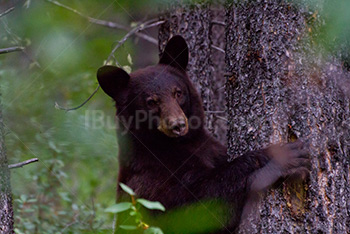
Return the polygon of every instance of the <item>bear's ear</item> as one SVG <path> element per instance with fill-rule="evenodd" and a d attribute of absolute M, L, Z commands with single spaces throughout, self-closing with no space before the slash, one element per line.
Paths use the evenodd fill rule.
<path fill-rule="evenodd" d="M 122 89 L 126 87 L 130 79 L 130 78 L 129 74 L 122 69 L 114 66 L 108 66 L 108 65 L 102 67 L 98 69 L 97 74 L 97 78 L 100 85 L 104 92 L 108 95 L 113 98 L 116 98 L 117 93 Z"/>
<path fill-rule="evenodd" d="M 188 62 L 189 53 L 187 44 L 183 37 L 182 37 L 178 35 L 173 37 L 172 37 L 167 44 L 163 53 L 160 59 L 159 64 L 163 64 L 172 66 L 184 71 L 185 71 L 187 66 Z"/>

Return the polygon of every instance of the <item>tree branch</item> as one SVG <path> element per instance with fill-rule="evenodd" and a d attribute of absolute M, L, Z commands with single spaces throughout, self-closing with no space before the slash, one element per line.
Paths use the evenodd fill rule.
<path fill-rule="evenodd" d="M 226 111 L 205 111 L 205 113 L 213 114 L 226 113 Z"/>
<path fill-rule="evenodd" d="M 228 119 L 220 116 L 216 116 L 217 119 L 222 120 L 226 122 L 228 122 Z"/>
<path fill-rule="evenodd" d="M 37 158 L 33 158 L 19 163 L 13 164 L 8 165 L 9 170 L 10 169 L 19 168 L 32 163 L 37 162 L 40 160 Z"/>
<path fill-rule="evenodd" d="M 218 20 L 214 20 L 210 22 L 212 23 L 210 24 L 214 24 L 222 26 L 226 26 L 225 22 L 217 21 Z"/>
<path fill-rule="evenodd" d="M 26 48 L 20 46 L 16 46 L 14 47 L 4 48 L 0 49 L 0 54 L 4 54 L 18 51 L 22 51 Z"/>
<path fill-rule="evenodd" d="M 45 0 L 48 2 L 72 12 L 78 15 L 92 23 L 110 28 L 119 29 L 126 31 L 130 31 L 131 29 L 130 27 L 113 22 L 109 21 L 102 20 L 90 17 L 85 15 L 79 11 L 63 4 L 59 2 L 52 0 Z M 158 41 L 154 38 L 143 33 L 136 32 L 135 35 L 153 44 L 157 45 L 158 43 Z"/>
<path fill-rule="evenodd" d="M 224 50 L 221 48 L 214 45 L 211 45 L 212 48 L 215 49 L 220 52 L 225 54 L 225 50 Z"/>
<path fill-rule="evenodd" d="M 142 30 L 144 30 L 148 28 L 154 27 L 164 23 L 166 21 L 162 20 L 160 21 L 157 19 L 151 19 L 153 20 L 149 20 L 141 24 L 134 28 L 125 35 L 118 43 L 113 49 L 107 59 L 107 64 L 108 62 L 119 47 L 123 44 L 124 44 L 127 39 L 131 36 Z"/>
<path fill-rule="evenodd" d="M 66 112 L 79 109 L 80 108 L 86 104 L 97 92 L 100 87 L 100 85 L 98 85 L 96 89 L 94 91 L 83 103 L 76 107 L 72 108 L 65 108 L 61 106 L 56 102 L 55 105 L 56 108 L 62 110 L 66 111 Z"/>
<path fill-rule="evenodd" d="M 13 11 L 15 8 L 16 7 L 10 7 L 10 8 L 1 13 L 0 12 L 0 17 L 2 17 Z"/>

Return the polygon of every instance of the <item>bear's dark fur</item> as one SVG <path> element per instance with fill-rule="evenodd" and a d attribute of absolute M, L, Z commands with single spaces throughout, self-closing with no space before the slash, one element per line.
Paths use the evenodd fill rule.
<path fill-rule="evenodd" d="M 215 199 L 220 199 L 230 204 L 231 213 L 227 218 L 226 227 L 219 233 L 232 232 L 236 230 L 246 202 L 251 193 L 265 190 L 281 177 L 293 174 L 307 174 L 308 160 L 301 143 L 290 143 L 283 146 L 275 146 L 265 149 L 248 153 L 229 162 L 225 147 L 210 136 L 204 126 L 204 112 L 201 100 L 185 71 L 188 60 L 188 51 L 187 44 L 181 36 L 175 36 L 169 41 L 161 58 L 159 64 L 145 68 L 129 74 L 119 68 L 111 66 L 104 66 L 99 69 L 97 75 L 99 83 L 104 91 L 115 100 L 119 125 L 118 136 L 120 151 L 119 157 L 120 163 L 119 181 L 131 187 L 138 196 L 146 199 L 161 202 L 168 210 L 202 200 Z"/>

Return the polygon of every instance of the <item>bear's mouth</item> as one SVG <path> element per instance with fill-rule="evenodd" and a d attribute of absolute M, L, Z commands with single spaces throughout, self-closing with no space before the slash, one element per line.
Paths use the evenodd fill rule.
<path fill-rule="evenodd" d="M 183 136 L 187 134 L 189 129 L 188 125 L 188 121 L 186 117 L 185 116 L 174 120 L 161 120 L 159 125 L 157 129 L 169 137 L 170 137 L 174 138 Z"/>

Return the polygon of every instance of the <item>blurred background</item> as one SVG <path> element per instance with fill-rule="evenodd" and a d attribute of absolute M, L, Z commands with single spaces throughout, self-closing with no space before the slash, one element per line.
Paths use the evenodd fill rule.
<path fill-rule="evenodd" d="M 82 104 L 97 87 L 96 71 L 106 60 L 114 46 L 128 32 L 93 24 L 83 17 L 48 1 L 1 1 L 1 12 L 15 6 L 13 11 L 0 18 L 0 47 L 5 48 L 19 45 L 25 47 L 24 51 L 0 55 L 0 69 L 2 104 L 5 125 L 7 150 L 9 163 L 15 163 L 35 157 L 39 158 L 40 162 L 11 171 L 11 178 L 14 200 L 16 233 L 60 233 L 70 232 L 75 233 L 107 229 L 111 229 L 113 216 L 102 211 L 115 202 L 115 192 L 118 168 L 116 137 L 114 123 L 115 108 L 111 99 L 100 91 L 83 107 L 78 110 L 68 112 L 55 108 L 55 103 L 65 107 L 72 107 Z M 87 16 L 114 22 L 130 28 L 147 19 L 157 18 L 158 7 L 154 1 L 116 1 L 106 0 L 96 1 L 90 0 L 80 1 L 64 0 L 59 2 L 68 5 Z M 135 69 L 156 63 L 158 56 L 158 49 L 157 45 L 136 37 L 132 37 L 114 54 L 119 64 Z M 157 30 L 152 28 L 142 33 L 157 39 Z M 96 112 L 103 119 L 103 123 L 94 125 L 92 119 Z"/>
<path fill-rule="evenodd" d="M 103 65 L 113 48 L 130 30 L 141 22 L 159 17 L 163 11 L 165 1 L 113 0 L 60 0 L 59 3 L 69 6 L 70 10 L 61 6 L 54 1 L 41 0 L 37 1 L 4 1 L 0 2 L 0 13 L 14 7 L 12 11 L 0 17 L 0 48 L 19 46 L 25 47 L 23 51 L 0 55 L 1 100 L 5 125 L 7 152 L 9 163 L 15 163 L 35 157 L 40 158 L 38 163 L 28 165 L 21 169 L 11 170 L 11 178 L 14 202 L 16 233 L 110 233 L 113 225 L 113 215 L 104 212 L 105 208 L 115 203 L 115 192 L 118 169 L 116 137 L 114 123 L 115 108 L 113 102 L 101 90 L 84 106 L 77 110 L 67 112 L 58 108 L 57 105 L 68 108 L 80 105 L 93 93 L 97 86 L 96 70 Z M 345 68 L 349 67 L 349 54 L 347 38 L 349 37 L 350 3 L 346 1 L 335 3 L 322 3 L 310 0 L 310 8 L 315 7 L 318 13 L 313 17 L 321 17 L 325 23 L 315 31 L 309 30 L 316 42 L 325 45 L 329 53 L 339 53 Z M 157 27 L 141 32 L 151 38 L 151 42 L 136 36 L 131 37 L 115 52 L 115 57 L 119 64 L 127 70 L 133 70 L 156 63 L 158 59 Z M 85 17 L 91 17 L 117 23 L 124 26 L 126 30 L 111 28 L 92 23 Z M 90 121 L 93 117 L 103 118 L 97 125 Z"/>

